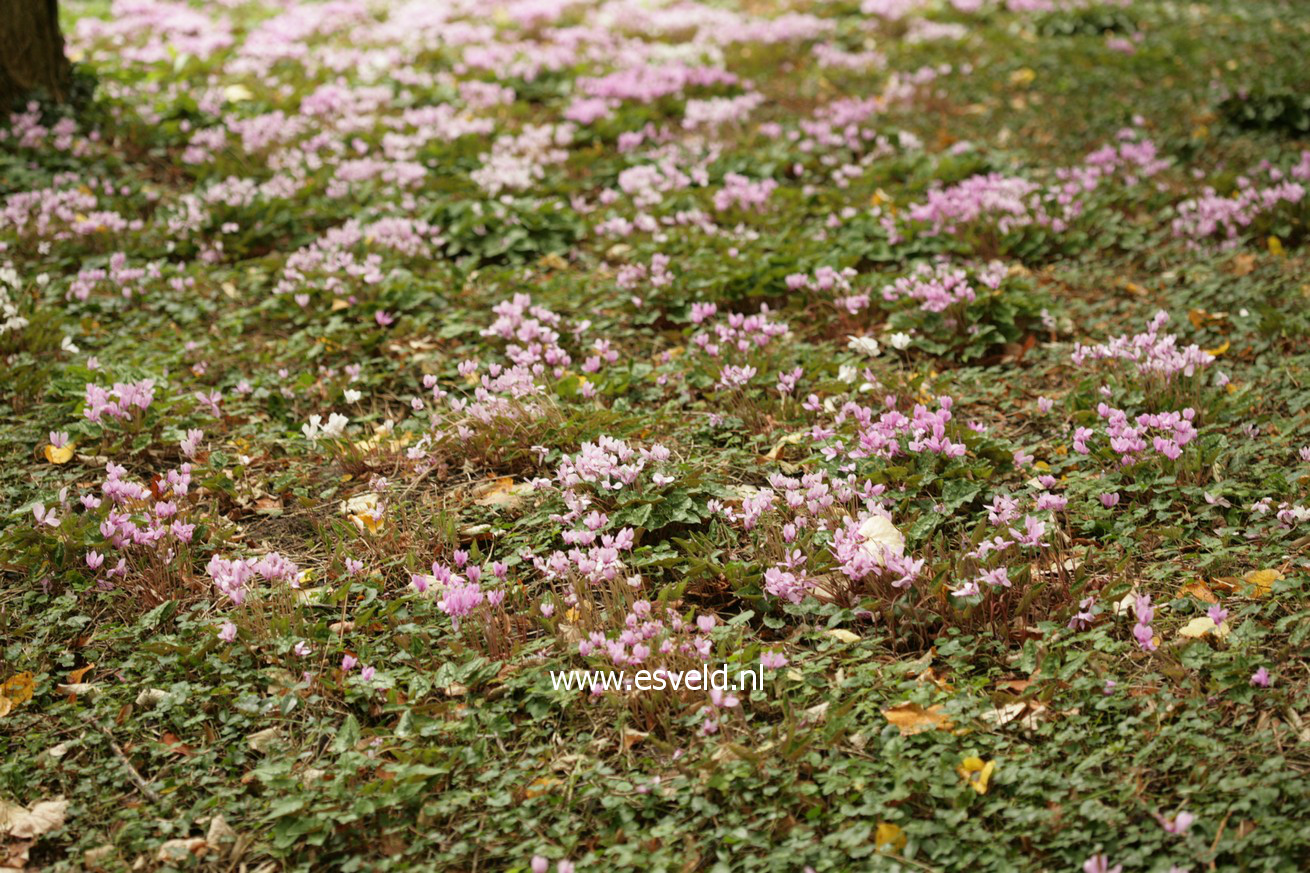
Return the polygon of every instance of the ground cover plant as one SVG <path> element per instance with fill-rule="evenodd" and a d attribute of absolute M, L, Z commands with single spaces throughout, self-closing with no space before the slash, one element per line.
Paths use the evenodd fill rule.
<path fill-rule="evenodd" d="M 1310 868 L 1310 276 L 1307 272 L 1310 166 L 1304 58 L 1310 7 L 1288 0 L 873 0 L 830 2 L 655 0 L 222 0 L 79 0 L 60 7 L 78 85 L 71 101 L 26 100 L 0 113 L 0 868 L 38 870 L 864 871 L 1295 871 Z M 755 672 L 752 688 L 557 686 L 551 672 L 576 670 L 685 675 L 705 669 Z"/>

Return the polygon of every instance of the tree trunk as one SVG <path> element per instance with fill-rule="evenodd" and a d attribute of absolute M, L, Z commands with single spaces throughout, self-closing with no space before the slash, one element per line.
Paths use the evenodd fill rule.
<path fill-rule="evenodd" d="M 0 112 L 7 112 L 24 96 L 41 94 L 47 98 L 62 102 L 69 96 L 70 66 L 64 54 L 64 41 L 58 25 L 57 0 L 0 0 Z"/>

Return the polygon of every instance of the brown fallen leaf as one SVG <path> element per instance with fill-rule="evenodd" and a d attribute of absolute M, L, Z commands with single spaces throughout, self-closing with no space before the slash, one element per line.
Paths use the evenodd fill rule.
<path fill-rule="evenodd" d="M 95 668 L 96 664 L 92 663 L 78 669 L 71 671 L 68 677 L 68 683 L 73 684 L 81 683 L 88 672 Z"/>
<path fill-rule="evenodd" d="M 1191 596 L 1203 602 L 1211 604 L 1218 604 L 1219 600 L 1216 594 L 1208 587 L 1204 581 L 1198 581 L 1182 586 L 1178 591 L 1176 596 L 1180 598 Z"/>
<path fill-rule="evenodd" d="M 1247 253 L 1243 253 L 1235 256 L 1229 263 L 1228 267 L 1230 272 L 1234 275 L 1240 277 L 1248 275 L 1255 270 L 1256 259 L 1254 255 Z"/>
<path fill-rule="evenodd" d="M 161 738 L 161 742 L 170 748 L 168 752 L 187 757 L 194 753 L 194 747 L 190 745 L 183 743 L 180 738 L 170 732 L 165 732 Z"/>
<path fill-rule="evenodd" d="M 648 737 L 649 733 L 636 730 L 632 728 L 625 728 L 622 737 L 621 746 L 622 750 L 627 751 Z"/>
<path fill-rule="evenodd" d="M 952 723 L 945 714 L 941 705 L 935 705 L 925 708 L 914 702 L 905 702 L 891 707 L 882 711 L 883 716 L 892 724 L 896 726 L 902 736 L 911 736 L 925 731 L 937 729 L 949 729 Z"/>

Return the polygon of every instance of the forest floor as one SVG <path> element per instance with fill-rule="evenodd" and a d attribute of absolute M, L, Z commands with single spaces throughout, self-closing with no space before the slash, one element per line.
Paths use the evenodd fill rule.
<path fill-rule="evenodd" d="M 1274 0 L 869 0 L 853 2 L 464 2 L 62 2 L 82 97 L 75 106 L 18 108 L 0 130 L 0 869 L 58 870 L 813 871 L 1295 871 L 1310 868 L 1310 274 L 1307 270 L 1310 169 L 1310 6 Z M 699 688 L 700 669 L 728 674 L 736 688 Z"/>

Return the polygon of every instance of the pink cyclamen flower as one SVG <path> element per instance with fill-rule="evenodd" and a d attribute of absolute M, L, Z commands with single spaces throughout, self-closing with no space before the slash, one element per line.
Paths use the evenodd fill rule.
<path fill-rule="evenodd" d="M 1266 688 L 1270 685 L 1271 680 L 1267 668 L 1262 666 L 1253 673 L 1249 681 L 1251 685 L 1255 687 Z"/>
<path fill-rule="evenodd" d="M 1223 625 L 1228 616 L 1228 611 L 1217 604 L 1210 607 L 1207 611 L 1207 615 L 1217 627 Z"/>
<path fill-rule="evenodd" d="M 574 873 L 575 869 L 573 862 L 566 860 L 560 860 L 557 865 L 557 873 Z"/>
<path fill-rule="evenodd" d="M 1111 508 L 1117 505 L 1120 501 L 1120 496 L 1118 492 L 1110 492 L 1106 493 L 1103 493 L 1098 497 L 1103 506 L 1107 508 Z"/>
<path fill-rule="evenodd" d="M 378 310 L 375 314 L 375 320 L 377 324 L 383 327 L 389 326 L 394 323 L 394 319 L 390 314 L 383 310 Z"/>
<path fill-rule="evenodd" d="M 1087 859 L 1083 866 L 1084 873 L 1122 873 L 1123 868 L 1121 864 L 1111 867 L 1107 856 L 1103 854 L 1094 855 Z"/>
<path fill-rule="evenodd" d="M 375 668 L 370 665 L 363 667 L 360 672 L 360 679 L 365 682 L 369 682 L 374 678 L 375 672 Z"/>
<path fill-rule="evenodd" d="M 222 641 L 227 643 L 231 643 L 235 641 L 237 636 L 237 626 L 233 623 L 229 621 L 222 624 L 217 634 L 218 638 Z"/>
<path fill-rule="evenodd" d="M 304 640 L 300 641 L 294 646 L 293 651 L 298 657 L 305 657 L 312 653 L 312 649 Z"/>
<path fill-rule="evenodd" d="M 767 669 L 780 669 L 784 667 L 788 664 L 788 660 L 782 653 L 770 650 L 761 654 L 760 658 L 760 662 L 763 667 Z"/>
<path fill-rule="evenodd" d="M 531 860 L 530 867 L 532 873 L 547 873 L 549 865 L 548 859 L 541 855 L 534 855 Z"/>
<path fill-rule="evenodd" d="M 1189 812 L 1183 811 L 1176 814 L 1173 818 L 1167 819 L 1162 816 L 1157 816 L 1157 819 L 1164 830 L 1169 834 L 1178 836 L 1186 833 L 1195 820 L 1195 816 Z"/>
<path fill-rule="evenodd" d="M 358 663 L 358 660 L 354 657 L 348 654 L 343 656 L 341 664 L 341 669 L 347 672 L 351 671 Z"/>

